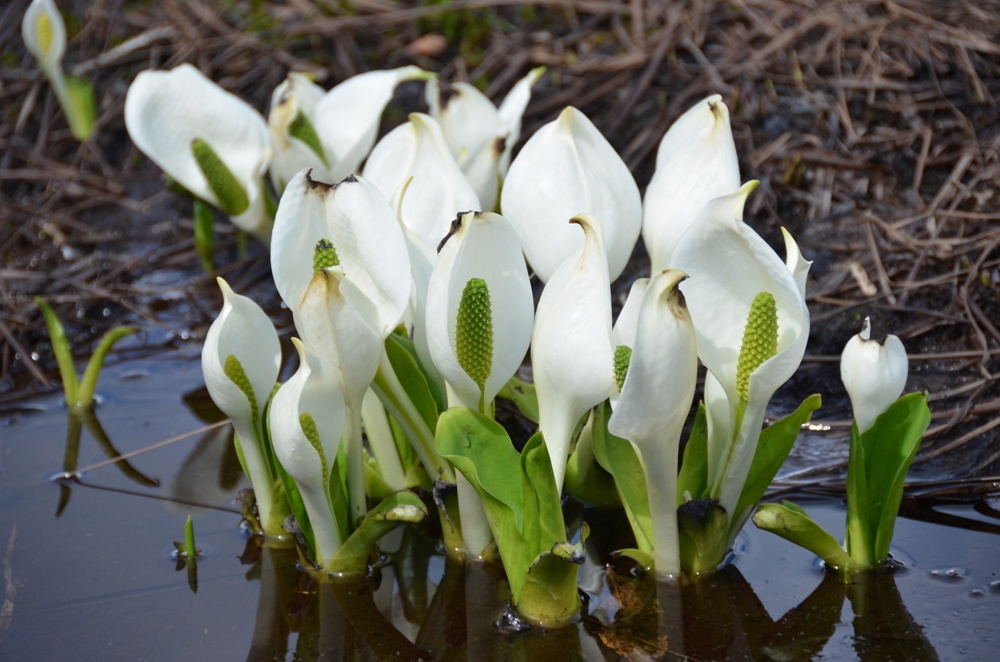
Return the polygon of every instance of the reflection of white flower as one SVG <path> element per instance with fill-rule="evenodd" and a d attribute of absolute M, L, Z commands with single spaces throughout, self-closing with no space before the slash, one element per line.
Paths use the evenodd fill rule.
<path fill-rule="evenodd" d="M 614 368 L 614 349 L 611 344 L 611 306 L 607 259 L 602 240 L 599 220 L 581 214 L 571 220 L 584 230 L 585 243 L 554 272 L 545 287 L 538 305 L 531 345 L 531 362 L 538 401 L 540 424 L 552 463 L 557 487 L 562 486 L 571 438 L 577 423 L 586 411 L 602 402 L 615 391 Z"/>
<path fill-rule="evenodd" d="M 412 113 L 409 122 L 402 124 L 384 137 L 374 148 L 365 165 L 364 177 L 373 183 L 387 199 L 403 184 L 412 177 L 412 181 L 402 202 L 401 215 L 403 222 L 430 246 L 435 248 L 448 233 L 451 223 L 459 213 L 481 210 L 481 204 L 475 190 L 455 161 L 446 142 L 440 126 L 431 116 L 419 113 Z"/>
<path fill-rule="evenodd" d="M 694 328 L 677 285 L 686 274 L 674 269 L 655 274 L 644 289 L 634 331 L 634 344 L 618 402 L 608 422 L 608 429 L 612 434 L 630 440 L 638 449 L 645 473 L 654 541 L 654 565 L 657 576 L 663 578 L 680 575 L 680 565 L 676 514 L 677 506 L 677 471 L 680 436 L 693 398 L 697 374 L 697 355 Z"/>
<path fill-rule="evenodd" d="M 272 180 L 279 191 L 302 168 L 314 169 L 314 177 L 323 181 L 335 182 L 355 173 L 375 143 L 382 114 L 390 100 L 397 85 L 407 80 L 427 80 L 434 75 L 413 66 L 408 66 L 397 69 L 367 72 L 351 77 L 326 92 L 303 74 L 290 73 L 287 80 L 277 87 L 272 95 L 271 106 L 268 122 L 275 153 L 271 169 Z"/>
<path fill-rule="evenodd" d="M 544 66 L 531 71 L 515 85 L 498 109 L 482 92 L 470 84 L 459 82 L 452 85 L 454 93 L 442 107 L 437 80 L 430 81 L 425 90 L 430 113 L 441 125 L 445 139 L 458 164 L 474 187 L 480 200 L 483 211 L 493 211 L 496 205 L 499 186 L 508 171 L 512 150 L 520 137 L 522 116 L 531 97 L 531 89 L 544 72 Z"/>
<path fill-rule="evenodd" d="M 627 167 L 612 147 L 587 117 L 575 108 L 567 107 L 557 119 L 538 130 L 526 143 L 510 168 L 501 195 L 502 214 L 511 222 L 518 234 L 527 260 L 542 281 L 547 282 L 566 259 L 580 248 L 584 238 L 566 221 L 579 214 L 590 214 L 600 224 L 611 280 L 615 280 L 622 272 L 631 254 L 641 229 L 642 209 L 639 191 Z"/>
<path fill-rule="evenodd" d="M 534 303 L 530 282 L 518 239 L 509 223 L 499 215 L 488 213 L 462 215 L 459 227 L 442 248 L 429 283 L 426 316 L 429 349 L 436 367 L 446 379 L 452 404 L 486 412 L 497 392 L 508 382 L 522 362 L 531 341 Z"/>
<path fill-rule="evenodd" d="M 263 176 L 270 162 L 271 150 L 267 126 L 262 116 L 248 104 L 211 81 L 193 66 L 183 64 L 169 71 L 144 71 L 137 76 L 128 91 L 124 111 L 126 126 L 134 144 L 167 174 L 190 192 L 226 213 L 236 226 L 254 235 L 265 245 L 269 243 L 271 221 L 266 209 Z"/>
<path fill-rule="evenodd" d="M 801 362 L 809 332 L 809 312 L 795 275 L 758 234 L 742 221 L 743 206 L 756 181 L 731 194 L 712 200 L 677 244 L 671 264 L 691 276 L 681 284 L 696 331 L 698 355 L 718 384 L 712 384 L 708 405 L 709 424 L 708 471 L 712 496 L 719 499 L 732 521 L 745 515 L 733 512 L 746 481 L 764 419 L 766 406 L 773 393 L 795 372 Z M 725 395 L 728 420 L 722 420 L 714 414 L 723 405 L 717 385 Z"/>
<path fill-rule="evenodd" d="M 331 506 L 329 484 L 345 420 L 344 402 L 335 377 L 324 363 L 308 351 L 298 339 L 292 338 L 299 355 L 299 369 L 275 394 L 269 412 L 269 422 L 275 454 L 282 467 L 295 482 L 303 501 L 313 533 L 320 565 L 324 565 L 332 559 L 342 544 L 334 510 Z M 332 480 L 340 480 L 339 476 L 333 476 Z"/>
<path fill-rule="evenodd" d="M 737 156 L 730 126 L 728 109 L 718 94 L 697 103 L 677 120 L 665 134 L 658 148 L 655 173 L 645 193 L 642 236 L 651 260 L 653 273 L 671 266 L 671 256 L 679 239 L 695 220 L 710 200 L 731 193 L 740 187 L 740 177 Z"/>
<path fill-rule="evenodd" d="M 279 374 L 281 351 L 277 334 L 271 321 L 256 303 L 247 297 L 234 293 L 224 279 L 218 278 L 224 298 L 223 310 L 209 328 L 202 353 L 202 367 L 206 386 L 214 402 L 231 420 L 235 429 L 255 495 L 263 526 L 267 527 L 272 500 L 273 480 L 263 444 L 263 412 Z"/>
<path fill-rule="evenodd" d="M 888 335 L 883 343 L 870 339 L 870 320 L 866 317 L 862 331 L 850 339 L 846 345 L 841 358 L 841 377 L 850 397 L 859 433 L 862 434 L 872 427 L 878 417 L 888 409 L 900 396 L 905 386 L 908 372 L 908 359 L 904 346 L 896 335 Z"/>

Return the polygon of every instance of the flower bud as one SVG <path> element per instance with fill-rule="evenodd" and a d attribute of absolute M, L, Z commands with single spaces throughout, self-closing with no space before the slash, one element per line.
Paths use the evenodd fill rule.
<path fill-rule="evenodd" d="M 861 435 L 873 426 L 877 418 L 889 408 L 900 396 L 905 386 L 908 370 L 908 359 L 902 343 L 896 335 L 888 335 L 883 343 L 870 339 L 870 320 L 866 318 L 861 332 L 850 339 L 846 345 L 841 357 L 841 377 L 850 397 L 859 432 Z"/>

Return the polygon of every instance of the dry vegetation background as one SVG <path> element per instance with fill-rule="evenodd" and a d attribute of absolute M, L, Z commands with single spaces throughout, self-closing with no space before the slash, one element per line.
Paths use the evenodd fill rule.
<path fill-rule="evenodd" d="M 204 2 L 200 0 L 59 2 L 71 30 L 65 69 L 93 80 L 100 113 L 96 136 L 83 146 L 73 141 L 50 89 L 20 40 L 20 22 L 28 0 L 12 0 L 0 15 L 0 406 L 57 386 L 57 371 L 33 296 L 44 295 L 66 321 L 81 357 L 110 324 L 125 320 L 148 328 L 145 351 L 157 351 L 201 333 L 219 305 L 192 247 L 189 203 L 164 190 L 161 173 L 128 140 L 121 113 L 127 88 L 137 71 L 192 62 L 214 80 L 266 113 L 271 92 L 291 70 L 312 72 L 326 88 L 360 71 L 414 64 L 440 73 L 442 81 L 469 80 L 497 101 L 532 66 L 548 66 L 526 113 L 524 139 L 570 103 L 587 113 L 621 153 L 643 190 L 652 174 L 656 147 L 666 129 L 693 101 L 720 92 L 730 109 L 743 178 L 762 181 L 748 206 L 747 220 L 773 245 L 781 247 L 779 226 L 788 226 L 813 264 L 807 296 L 814 318 L 807 358 L 791 388 L 819 390 L 831 405 L 820 413 L 839 440 L 850 417 L 836 365 L 842 345 L 870 313 L 877 333 L 896 332 L 911 355 L 911 387 L 929 390 L 934 418 L 918 464 L 988 481 L 1000 468 L 1000 198 L 995 191 L 1000 180 L 1000 4 L 993 2 L 762 0 L 699 1 L 635 0 L 433 0 L 424 4 L 386 0 L 313 0 Z M 219 268 L 237 289 L 270 289 L 266 255 L 256 246 L 240 258 L 230 225 L 217 224 Z M 402 85 L 382 124 L 385 132 L 422 104 L 419 84 Z M 649 268 L 640 245 L 615 294 Z M 822 460 L 813 475 L 839 466 Z"/>

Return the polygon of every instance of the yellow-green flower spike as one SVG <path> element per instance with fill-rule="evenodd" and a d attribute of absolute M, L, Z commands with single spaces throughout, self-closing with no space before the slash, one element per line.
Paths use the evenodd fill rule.
<path fill-rule="evenodd" d="M 468 281 L 463 290 L 457 313 L 455 349 L 458 363 L 469 376 L 481 389 L 485 389 L 485 383 L 492 371 L 493 355 L 493 329 L 490 297 L 486 281 L 480 278 L 473 278 Z"/>
<path fill-rule="evenodd" d="M 319 239 L 314 250 L 313 266 L 314 272 L 336 266 L 340 265 L 339 257 L 334 246 L 330 240 L 326 239 Z"/>
<path fill-rule="evenodd" d="M 621 393 L 627 373 L 632 353 L 632 349 L 624 345 L 620 345 L 616 347 L 614 358 L 614 374 L 618 392 Z"/>
<path fill-rule="evenodd" d="M 230 354 L 226 359 L 224 366 L 224 373 L 240 390 L 247 398 L 250 404 L 252 420 L 255 426 L 258 421 L 259 412 L 254 392 L 249 380 L 240 362 L 234 355 Z"/>
<path fill-rule="evenodd" d="M 743 401 L 748 401 L 748 388 L 750 375 L 764 362 L 777 354 L 778 334 L 777 308 L 774 296 L 767 292 L 759 292 L 753 300 L 744 332 L 738 360 L 736 381 L 737 391 Z"/>
<path fill-rule="evenodd" d="M 309 413 L 302 413 L 299 418 L 301 427 L 304 434 L 307 439 L 319 455 L 324 486 L 328 484 L 330 474 L 328 462 L 324 452 L 316 423 Z"/>
<path fill-rule="evenodd" d="M 195 138 L 191 144 L 192 152 L 211 189 L 216 196 L 222 211 L 231 216 L 237 216 L 246 211 L 250 203 L 246 192 L 226 165 L 206 142 L 199 138 Z"/>
<path fill-rule="evenodd" d="M 36 25 L 36 32 L 38 41 L 43 53 L 47 55 L 51 48 L 54 38 L 54 31 L 51 17 L 44 11 L 38 14 Z"/>
<path fill-rule="evenodd" d="M 303 142 L 319 156 L 325 166 L 329 165 L 326 158 L 322 144 L 314 127 L 308 118 L 300 111 L 288 126 L 289 135 Z"/>

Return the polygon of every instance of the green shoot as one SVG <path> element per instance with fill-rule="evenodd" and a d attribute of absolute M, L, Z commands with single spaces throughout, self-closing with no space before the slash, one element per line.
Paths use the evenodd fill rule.
<path fill-rule="evenodd" d="M 44 317 L 63 382 L 67 405 L 71 411 L 79 412 L 89 410 L 92 405 L 95 388 L 105 357 L 115 343 L 122 338 L 139 330 L 131 327 L 114 327 L 105 334 L 89 362 L 81 379 L 77 377 L 72 355 L 63 325 L 56 314 L 39 296 L 35 300 Z"/>

